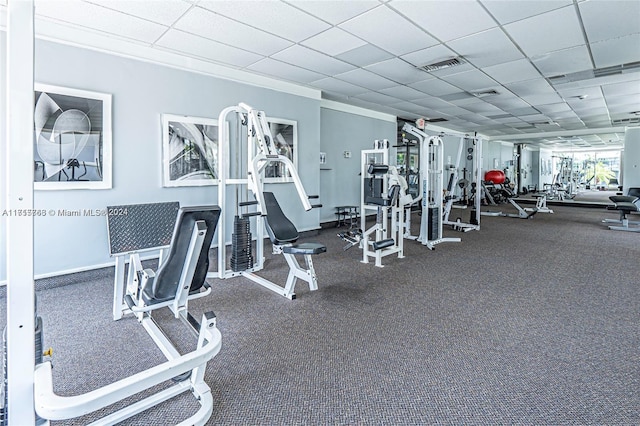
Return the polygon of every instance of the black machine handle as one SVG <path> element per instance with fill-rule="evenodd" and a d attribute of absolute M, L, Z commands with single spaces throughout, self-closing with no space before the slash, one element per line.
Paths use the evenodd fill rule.
<path fill-rule="evenodd" d="M 255 199 L 254 201 L 250 201 L 240 202 L 238 205 L 241 207 L 253 205 L 259 204 L 258 203 Z"/>

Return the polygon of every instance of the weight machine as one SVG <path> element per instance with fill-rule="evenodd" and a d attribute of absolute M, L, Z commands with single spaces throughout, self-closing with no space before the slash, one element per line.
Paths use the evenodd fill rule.
<path fill-rule="evenodd" d="M 420 159 L 421 195 L 415 201 L 421 201 L 422 211 L 420 233 L 417 240 L 433 251 L 436 245 L 445 242 L 460 242 L 461 238 L 445 238 L 442 233 L 443 227 L 443 152 L 443 143 L 440 136 L 430 136 L 415 127 L 405 123 L 403 130 L 417 137 L 420 142 Z"/>
<path fill-rule="evenodd" d="M 111 254 L 120 259 L 129 258 L 129 271 L 126 283 L 126 293 L 115 291 L 114 312 L 119 311 L 118 319 L 124 314 L 134 314 L 168 361 L 81 395 L 59 396 L 53 391 L 52 365 L 50 359 L 37 358 L 34 376 L 34 394 L 35 410 L 45 425 L 50 421 L 71 419 L 95 412 L 144 391 L 148 391 L 165 382 L 173 382 L 172 385 L 125 406 L 95 421 L 92 425 L 111 425 L 120 422 L 185 392 L 191 392 L 201 407 L 180 425 L 205 425 L 213 410 L 213 400 L 209 386 L 203 381 L 207 362 L 217 354 L 221 347 L 221 334 L 217 328 L 215 314 L 210 311 L 204 313 L 199 322 L 188 312 L 188 301 L 209 295 L 211 291 L 205 280 L 209 263 L 209 249 L 217 224 L 220 210 L 217 206 L 183 207 L 176 212 L 177 203 L 158 203 L 154 204 L 109 207 L 108 211 L 127 211 L 126 215 L 107 215 Z M 164 308 L 170 309 L 176 319 L 180 319 L 198 338 L 195 350 L 181 354 L 153 317 L 153 312 Z M 155 271 L 143 267 L 140 258 L 140 251 L 161 249 L 160 267 Z M 124 262 L 116 261 L 115 286 L 122 288 L 123 282 L 118 280 L 123 277 Z M 42 348 L 42 320 L 37 316 L 38 327 L 35 334 L 36 348 Z M 157 242 L 164 241 L 166 228 L 169 228 L 169 247 L 152 247 Z"/>
<path fill-rule="evenodd" d="M 295 238 L 286 238 L 287 249 L 273 239 L 275 253 L 283 253 L 290 267 L 289 277 L 285 288 L 255 274 L 264 268 L 264 251 L 265 225 L 271 229 L 279 227 L 275 220 L 269 221 L 264 191 L 265 171 L 268 166 L 280 166 L 289 173 L 289 178 L 293 185 L 305 211 L 322 206 L 318 204 L 312 205 L 309 200 L 319 197 L 307 195 L 293 162 L 286 156 L 279 153 L 265 113 L 241 102 L 236 106 L 227 107 L 220 113 L 218 121 L 218 199 L 220 205 L 229 205 L 230 199 L 236 206 L 236 212 L 233 224 L 231 268 L 227 267 L 226 234 L 227 214 L 223 208 L 220 217 L 221 225 L 218 230 L 218 271 L 209 275 L 224 279 L 242 276 L 290 299 L 295 299 L 294 289 L 297 278 L 307 281 L 311 290 L 317 289 L 317 278 L 310 256 L 326 251 L 325 247 L 318 244 L 308 245 L 297 245 L 293 244 L 297 238 L 297 230 L 293 227 Z M 235 115 L 236 122 L 235 138 L 239 143 L 231 145 L 228 127 L 230 115 Z M 304 255 L 307 268 L 300 267 L 293 254 Z M 255 220 L 254 232 L 255 236 L 255 257 L 253 251 L 251 218 Z M 240 213 L 241 208 L 255 206 L 255 211 Z M 243 154 L 241 137 L 246 134 L 246 150 Z M 236 164 L 231 165 L 231 156 L 235 156 Z M 242 160 L 246 156 L 246 162 L 243 169 Z M 287 220 L 287 228 L 294 225 Z M 283 214 L 277 214 L 277 218 L 284 218 Z M 253 196 L 254 200 L 249 200 L 249 194 Z"/>
<path fill-rule="evenodd" d="M 481 197 L 476 196 L 481 186 L 481 181 L 480 172 L 482 161 L 482 139 L 476 137 L 470 138 L 466 136 L 461 136 L 459 142 L 456 160 L 456 164 L 448 166 L 449 177 L 444 197 L 445 202 L 443 217 L 443 224 L 452 226 L 454 229 L 466 232 L 473 230 L 480 230 L 480 213 Z M 470 216 L 469 222 L 464 222 L 460 217 L 455 220 L 450 220 L 450 215 L 453 208 L 462 209 L 466 209 L 468 205 L 471 205 Z M 463 177 L 459 179 L 460 166 L 463 156 L 463 151 L 467 161 L 472 161 L 472 170 L 469 174 L 470 180 L 468 180 L 466 175 L 468 171 L 465 166 L 462 170 L 463 172 Z"/>
<path fill-rule="evenodd" d="M 404 224 L 405 206 L 412 202 L 412 197 L 406 193 L 407 189 L 406 181 L 398 173 L 396 167 L 389 165 L 389 140 L 376 140 L 374 149 L 362 151 L 361 172 L 362 180 L 361 203 L 361 229 L 365 229 L 360 236 L 355 236 L 351 245 L 359 243 L 363 253 L 362 263 L 369 263 L 369 258 L 374 258 L 375 266 L 383 267 L 382 262 L 383 257 L 397 253 L 399 259 L 404 257 Z M 367 212 L 376 211 L 376 224 L 366 229 L 366 220 Z"/>

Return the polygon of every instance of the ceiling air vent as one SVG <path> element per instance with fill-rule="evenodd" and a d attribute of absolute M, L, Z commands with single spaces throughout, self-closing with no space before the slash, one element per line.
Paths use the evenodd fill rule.
<path fill-rule="evenodd" d="M 615 119 L 611 121 L 611 124 L 615 126 L 617 125 L 621 125 L 636 124 L 640 123 L 640 117 L 633 117 L 631 118 L 619 119 Z"/>
<path fill-rule="evenodd" d="M 427 72 L 431 72 L 460 65 L 466 62 L 464 60 L 462 57 L 456 57 L 425 65 L 417 67 L 422 70 Z"/>
<path fill-rule="evenodd" d="M 488 90 L 476 92 L 472 92 L 472 95 L 479 98 L 483 98 L 484 97 L 497 95 L 500 93 L 496 90 L 495 90 L 491 89 L 493 90 Z"/>

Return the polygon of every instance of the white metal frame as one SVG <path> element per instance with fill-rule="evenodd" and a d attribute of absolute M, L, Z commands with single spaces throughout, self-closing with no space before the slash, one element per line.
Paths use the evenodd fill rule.
<path fill-rule="evenodd" d="M 431 250 L 435 249 L 435 245 L 446 242 L 461 242 L 460 238 L 443 237 L 442 231 L 443 223 L 443 153 L 443 143 L 441 138 L 437 136 L 431 136 L 423 140 L 421 145 L 420 158 L 421 165 L 420 172 L 423 181 L 422 186 L 422 213 L 420 231 L 418 241 L 425 245 Z M 429 214 L 429 208 L 437 208 L 438 221 L 436 238 L 430 239 L 428 230 Z"/>
<path fill-rule="evenodd" d="M 473 230 L 480 230 L 481 202 L 481 198 L 479 192 L 481 188 L 482 143 L 482 139 L 462 136 L 459 142 L 455 166 L 450 170 L 453 175 L 453 187 L 445 204 L 443 211 L 443 224 L 453 226 L 462 231 L 467 232 Z M 450 221 L 449 217 L 453 208 L 466 208 L 466 206 L 458 206 L 453 204 L 459 198 L 455 192 L 461 190 L 457 184 L 461 164 L 467 142 L 467 140 L 472 140 L 473 150 L 473 169 L 471 173 L 472 178 L 471 182 L 475 183 L 475 188 L 476 192 L 473 197 L 473 208 L 475 212 L 475 224 L 469 222 L 459 221 Z"/>
<path fill-rule="evenodd" d="M 114 316 L 119 318 L 126 313 L 133 313 L 168 360 L 164 363 L 89 392 L 74 396 L 57 396 L 53 390 L 51 362 L 47 361 L 36 366 L 34 381 L 35 409 L 39 416 L 49 421 L 70 419 L 91 413 L 186 373 L 190 372 L 189 378 L 178 382 L 165 389 L 95 421 L 92 425 L 110 425 L 126 419 L 189 390 L 200 404 L 200 408 L 180 425 L 205 425 L 213 410 L 213 401 L 210 388 L 203 380 L 207 362 L 217 354 L 221 347 L 221 335 L 216 326 L 215 316 L 211 311 L 203 314 L 201 322 L 197 322 L 188 312 L 188 301 L 210 294 L 210 288 L 195 294 L 189 294 L 190 284 L 194 274 L 207 230 L 205 221 L 197 221 L 191 235 L 184 266 L 179 281 L 175 297 L 167 301 L 150 305 L 145 304 L 138 290 L 145 287 L 147 281 L 156 278 L 153 270 L 143 269 L 138 252 L 130 253 L 127 293 L 124 298 L 127 308 L 123 307 L 121 299 L 114 299 Z M 152 311 L 167 307 L 199 337 L 196 349 L 182 356 L 151 316 Z"/>
<path fill-rule="evenodd" d="M 377 159 L 381 157 L 381 164 L 389 165 L 389 157 L 388 140 L 374 142 L 376 146 L 384 145 L 384 147 L 361 151 L 361 229 L 365 230 L 360 241 L 360 247 L 363 252 L 362 263 L 369 263 L 369 258 L 373 258 L 376 267 L 383 267 L 382 258 L 396 253 L 399 258 L 404 258 L 404 206 L 379 206 L 365 203 L 364 180 L 369 174 L 367 170 L 371 159 Z M 377 250 L 373 249 L 373 242 L 389 239 L 394 239 L 394 245 Z M 366 219 L 368 211 L 375 211 L 377 217 L 376 224 L 366 230 Z M 389 177 L 386 173 L 382 178 L 382 193 L 386 194 L 389 189 Z"/>
<path fill-rule="evenodd" d="M 296 298 L 292 288 L 283 287 L 255 274 L 264 268 L 264 245 L 265 233 L 263 188 L 265 181 L 264 172 L 267 165 L 277 163 L 285 165 L 291 176 L 287 180 L 293 183 L 303 207 L 307 211 L 312 208 L 295 166 L 289 158 L 278 153 L 271 132 L 268 119 L 264 111 L 259 111 L 244 103 L 222 109 L 218 119 L 218 153 L 219 163 L 218 186 L 218 205 L 223 206 L 228 205 L 228 192 L 231 187 L 244 188 L 243 194 L 252 193 L 256 203 L 254 234 L 256 244 L 255 249 L 253 266 L 243 271 L 235 271 L 227 269 L 226 236 L 227 210 L 224 206 L 221 210 L 218 230 L 218 270 L 214 273 L 209 273 L 208 276 L 224 279 L 240 276 L 245 277 L 266 288 L 291 299 Z M 231 176 L 230 152 L 231 143 L 227 124 L 230 114 L 235 114 L 238 121 L 247 127 L 247 143 L 245 153 L 241 152 L 241 143 L 237 146 L 239 157 L 246 156 L 247 177 Z M 236 138 L 240 139 L 240 127 Z M 236 204 L 242 200 L 236 199 Z"/>
<path fill-rule="evenodd" d="M 5 167 L 6 207 L 8 211 L 33 212 L 33 144 L 24 142 L 34 140 L 34 5 L 32 0 L 18 1 L 11 0 L 7 3 L 6 86 L 3 90 L 6 98 L 6 138 L 0 138 L 5 154 Z M 33 215 L 11 215 L 2 219 L 6 221 L 7 311 L 7 340 L 8 413 L 9 425 L 27 425 L 35 423 L 34 399 L 34 380 L 35 350 L 34 333 L 35 329 L 33 231 Z"/>

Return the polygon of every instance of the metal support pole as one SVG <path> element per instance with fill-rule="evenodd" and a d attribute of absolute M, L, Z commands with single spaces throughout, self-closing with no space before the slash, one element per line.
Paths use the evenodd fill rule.
<path fill-rule="evenodd" d="M 9 0 L 7 6 L 6 115 L 5 162 L 6 208 L 6 253 L 7 275 L 7 339 L 8 414 L 9 424 L 26 425 L 35 424 L 34 399 L 34 381 L 35 347 L 34 339 L 35 323 L 33 264 L 33 217 L 30 213 L 33 209 L 34 67 L 34 0 Z"/>

